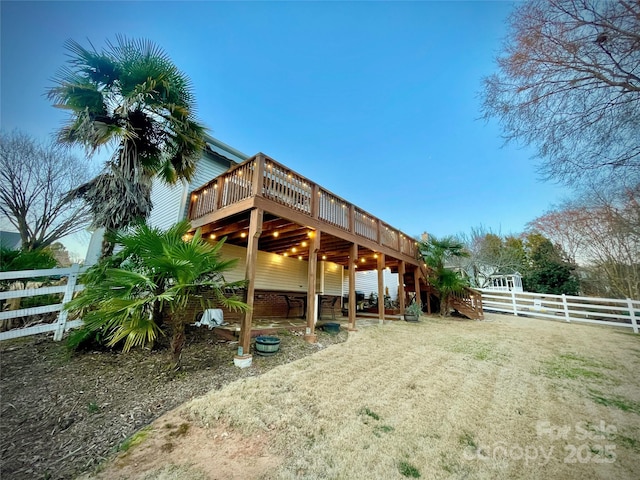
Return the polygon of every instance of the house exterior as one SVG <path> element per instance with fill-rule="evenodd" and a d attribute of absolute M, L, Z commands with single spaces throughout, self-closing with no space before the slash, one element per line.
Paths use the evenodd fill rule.
<path fill-rule="evenodd" d="M 419 304 L 424 297 L 428 308 L 431 288 L 426 281 L 426 267 L 418 257 L 418 241 L 260 152 L 251 157 L 209 136 L 206 148 L 191 181 L 171 186 L 155 181 L 152 190 L 153 209 L 148 220 L 149 225 L 165 229 L 186 217 L 190 220 L 193 230 L 200 229 L 204 239 L 213 242 L 226 238 L 221 252 L 224 257 L 239 259 L 235 269 L 224 274 L 227 281 L 246 280 L 244 299 L 251 309 L 246 313 L 223 312 L 226 318 L 240 320 L 240 339 L 235 364 L 245 366 L 251 361 L 250 346 L 253 318 L 301 316 L 306 320 L 305 341 L 316 342 L 315 324 L 323 306 L 330 305 L 339 310 L 344 296 L 354 299 L 359 285 L 382 299 L 387 292 L 396 301 L 400 313 L 404 313 L 406 299 L 413 296 Z M 461 311 L 472 318 L 481 318 L 482 310 L 479 291 L 460 296 Z M 95 231 L 87 255 L 87 264 L 99 256 L 102 233 Z M 356 301 L 348 303 L 348 329 L 356 330 Z M 385 302 L 377 302 L 379 322 L 385 319 Z"/>
<path fill-rule="evenodd" d="M 358 278 L 366 278 L 361 272 L 368 271 L 367 279 L 373 279 L 378 298 L 384 298 L 386 286 L 399 303 L 400 312 L 404 311 L 405 288 L 414 290 L 424 279 L 413 238 L 265 155 L 261 153 L 249 158 L 240 152 L 214 139 L 209 139 L 207 149 L 192 181 L 172 187 L 160 184 L 154 186 L 152 196 L 154 207 L 149 220 L 150 224 L 165 228 L 187 215 L 194 229 L 200 228 L 203 236 L 214 242 L 224 237 L 223 255 L 240 259 L 236 268 L 224 276 L 229 280 L 247 280 L 246 301 L 253 309 L 242 316 L 239 354 L 246 358 L 249 354 L 253 318 L 297 315 L 306 317 L 305 339 L 310 342 L 316 341 L 315 322 L 320 305 L 327 301 L 341 300 L 345 293 L 354 299 Z M 356 329 L 356 302 L 350 302 L 348 307 L 349 329 Z M 384 320 L 384 302 L 379 302 L 378 318 Z M 235 315 L 225 311 L 225 317 Z"/>

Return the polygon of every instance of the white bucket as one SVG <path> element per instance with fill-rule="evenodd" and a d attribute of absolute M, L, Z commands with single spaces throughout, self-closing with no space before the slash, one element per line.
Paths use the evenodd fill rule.
<path fill-rule="evenodd" d="M 243 368 L 247 368 L 251 366 L 252 364 L 252 355 L 244 355 L 240 356 L 236 355 L 234 357 L 234 364 L 236 367 Z"/>

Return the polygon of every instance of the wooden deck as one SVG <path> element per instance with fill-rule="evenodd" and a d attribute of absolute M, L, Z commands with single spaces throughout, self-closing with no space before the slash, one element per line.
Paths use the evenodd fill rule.
<path fill-rule="evenodd" d="M 322 259 L 347 266 L 350 253 L 350 245 L 357 244 L 360 250 L 358 269 L 377 269 L 377 259 L 380 254 L 386 255 L 390 267 L 396 267 L 399 260 L 417 267 L 416 240 L 315 183 L 262 154 L 258 154 L 192 192 L 190 200 L 188 216 L 194 228 L 201 227 L 203 232 L 213 238 L 227 237 L 227 241 L 233 244 L 246 245 L 249 225 L 248 211 L 258 208 L 265 212 L 260 241 L 260 250 L 286 255 L 294 255 L 302 260 L 308 260 L 308 250 L 292 251 L 292 247 L 308 237 L 310 231 L 322 231 L 321 246 Z"/>
<path fill-rule="evenodd" d="M 314 315 L 317 298 L 316 272 L 320 261 L 332 262 L 346 268 L 349 281 L 349 298 L 355 298 L 355 270 L 377 270 L 379 299 L 384 297 L 383 271 L 387 268 L 403 277 L 413 274 L 414 284 L 418 292 L 422 276 L 416 240 L 360 208 L 261 153 L 231 168 L 190 194 L 188 217 L 194 229 L 200 228 L 201 234 L 213 240 L 225 237 L 226 243 L 246 247 L 246 301 L 250 308 L 240 322 L 239 341 L 243 352 L 249 352 L 251 335 L 261 328 L 254 328 L 254 311 L 258 250 L 307 262 L 306 321 L 304 328 L 305 339 L 310 342 L 316 342 Z M 355 301 L 348 304 L 349 330 L 356 330 L 356 310 Z M 399 310 L 404 311 L 404 281 L 399 284 Z M 385 321 L 385 312 L 382 304 L 378 313 L 378 321 Z"/>

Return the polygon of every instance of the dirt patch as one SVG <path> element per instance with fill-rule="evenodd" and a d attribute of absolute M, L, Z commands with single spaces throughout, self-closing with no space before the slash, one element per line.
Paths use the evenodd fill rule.
<path fill-rule="evenodd" d="M 277 366 L 312 354 L 331 344 L 346 341 L 346 331 L 334 336 L 320 332 L 318 345 L 308 345 L 299 335 L 281 334 L 281 352 L 271 357 L 254 357 L 253 366 L 242 371 L 232 364 L 237 345 L 223 340 L 207 329 L 190 329 L 183 357 L 183 369 L 177 372 L 167 371 L 167 350 L 139 350 L 124 354 L 112 351 L 94 351 L 70 356 L 63 345 L 44 335 L 0 342 L 0 477 L 16 479 L 69 479 L 91 470 L 129 445 L 132 435 L 164 414 L 193 398 L 221 387 L 240 378 L 257 376 Z M 186 452 L 183 458 L 192 456 L 194 449 L 182 444 L 185 439 L 198 443 L 203 433 L 196 427 L 190 427 L 175 444 L 174 453 L 166 446 L 160 457 L 166 458 Z M 246 445 L 257 452 L 256 438 Z"/>
<path fill-rule="evenodd" d="M 163 416 L 139 434 L 142 443 L 139 448 L 132 447 L 130 451 L 122 452 L 100 472 L 87 478 L 117 480 L 128 480 L 146 478 L 191 478 L 230 480 L 239 479 L 256 478 L 273 469 L 281 462 L 281 458 L 267 452 L 270 437 L 268 433 L 249 436 L 242 435 L 228 426 L 217 425 L 213 428 L 204 428 L 184 418 L 179 410 L 175 410 Z"/>

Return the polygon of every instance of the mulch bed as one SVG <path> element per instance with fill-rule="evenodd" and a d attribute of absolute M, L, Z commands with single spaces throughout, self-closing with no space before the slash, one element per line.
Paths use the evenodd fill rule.
<path fill-rule="evenodd" d="M 238 344 L 219 338 L 209 329 L 188 327 L 187 344 L 184 350 L 181 370 L 173 371 L 167 369 L 168 355 L 164 344 L 151 351 L 140 349 L 125 354 L 110 350 L 94 350 L 70 355 L 63 342 L 54 342 L 48 334 L 0 342 L 0 478 L 23 479 L 69 479 L 94 468 L 106 459 L 116 454 L 120 445 L 135 432 L 168 411 L 193 398 L 243 377 L 259 375 L 277 366 L 309 355 L 334 343 L 344 342 L 348 336 L 345 330 L 334 336 L 318 330 L 318 345 L 307 344 L 298 333 L 282 332 L 280 352 L 272 357 L 254 356 L 253 366 L 242 370 L 233 365 L 233 357 Z"/>

